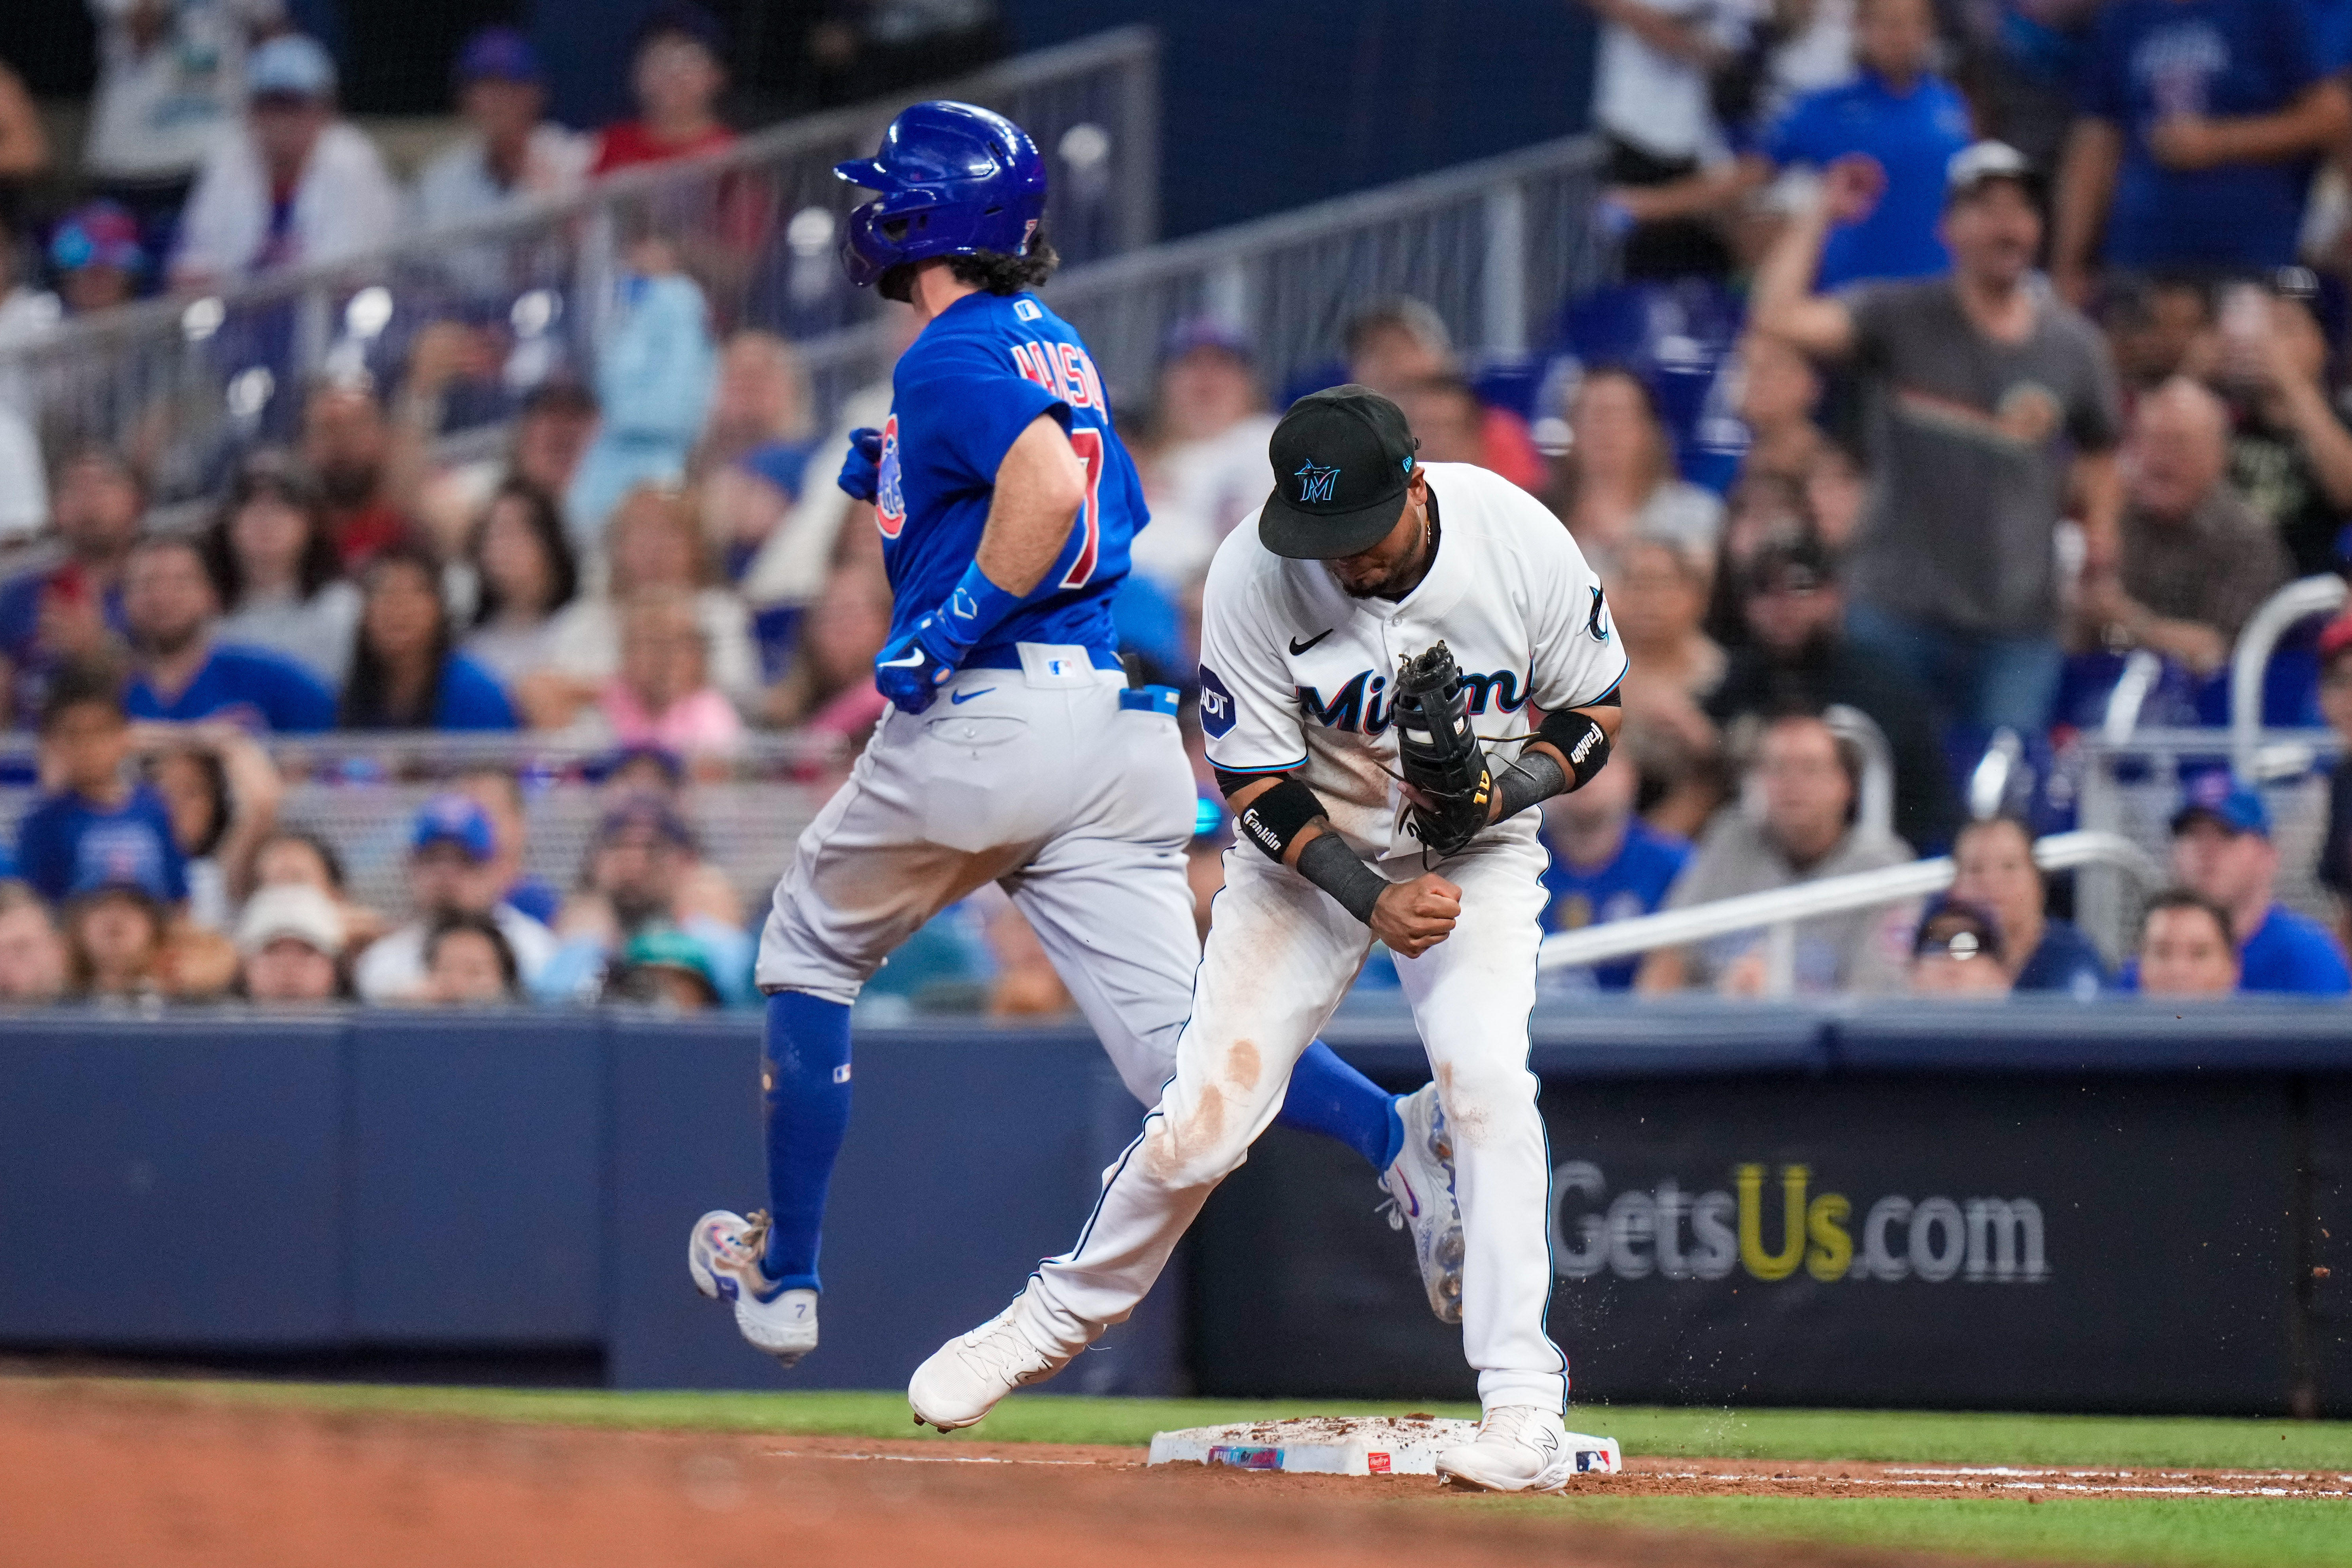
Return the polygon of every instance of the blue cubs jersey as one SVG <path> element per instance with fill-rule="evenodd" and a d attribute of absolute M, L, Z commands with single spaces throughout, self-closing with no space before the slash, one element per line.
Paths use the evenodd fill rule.
<path fill-rule="evenodd" d="M 1085 646 L 1103 668 L 1116 667 L 1110 601 L 1129 569 L 1129 542 L 1149 519 L 1138 474 L 1114 431 L 1101 378 L 1077 334 L 1032 293 L 1006 296 L 977 293 L 960 299 L 928 324 L 895 367 L 893 409 L 884 428 L 876 508 L 894 601 L 893 637 L 943 603 L 974 560 L 991 505 L 995 473 L 1014 440 L 1042 414 L 1063 426 L 1086 468 L 1087 498 L 1061 555 L 1024 602 L 981 640 L 963 662 L 968 667 L 1015 666 L 1018 641 Z"/>

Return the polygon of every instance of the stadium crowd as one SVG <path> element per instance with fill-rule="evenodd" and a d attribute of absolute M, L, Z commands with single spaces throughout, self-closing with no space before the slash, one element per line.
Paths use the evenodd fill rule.
<path fill-rule="evenodd" d="M 1199 582 L 1218 543 L 1271 487 L 1265 447 L 1279 398 L 1345 378 L 1396 399 L 1431 461 L 1481 464 L 1543 498 L 1603 572 L 1611 621 L 1632 659 L 1618 759 L 1593 786 L 1544 806 L 1555 930 L 1953 853 L 1959 877 L 1945 899 L 1801 922 L 1794 959 L 1799 991 L 2352 993 L 2344 933 L 2286 906 L 2266 798 L 2221 767 L 2190 772 L 2170 834 L 2175 888 L 2150 901 L 2132 956 L 2111 969 L 2032 860 L 2039 802 L 1964 815 L 1963 774 L 2000 730 L 2060 754 L 2135 649 L 2160 657 L 2192 706 L 2270 593 L 2352 559 L 2352 427 L 2339 372 L 2352 281 L 2352 5 L 2339 0 L 1583 0 L 1602 24 L 1595 107 L 1626 291 L 1717 290 L 1740 323 L 1714 384 L 1738 430 L 1733 465 L 1709 472 L 1693 421 L 1662 396 L 1655 359 L 1570 353 L 1531 399 L 1497 390 L 1418 300 L 1360 301 L 1338 364 L 1303 385 L 1271 386 L 1246 331 L 1206 316 L 1173 327 L 1151 385 L 1112 388 L 1153 510 L 1118 616 L 1140 674 L 1187 687 Z M 877 533 L 830 481 L 854 425 L 879 424 L 887 385 L 860 389 L 824 429 L 789 341 L 754 326 L 719 331 L 682 247 L 643 236 L 592 383 L 550 378 L 523 397 L 501 457 L 447 462 L 435 445 L 446 402 L 499 372 L 482 329 L 453 320 L 421 331 L 396 374 L 331 376 L 306 389 L 294 440 L 243 452 L 199 531 L 157 531 L 129 447 L 82 444 L 42 462 L 0 422 L 0 527 L 30 536 L 29 566 L 0 584 L 0 719 L 37 734 L 39 790 L 0 889 L 0 999 L 578 1004 L 609 996 L 688 1007 L 747 1003 L 756 912 L 702 853 L 693 802 L 769 730 L 824 739 L 797 783 L 820 791 L 881 715 L 870 672 L 890 614 Z M 201 8 L 236 35 L 240 85 L 204 139 L 142 137 L 131 40 L 111 41 L 88 167 L 96 198 L 50 226 L 41 268 L 0 245 L 0 344 L 153 290 L 209 286 L 722 143 L 723 41 L 690 4 L 657 10 L 632 63 L 641 116 L 585 138 L 544 123 L 537 64 L 520 35 L 491 28 L 467 43 L 453 70 L 467 134 L 404 193 L 334 104 L 334 64 L 264 0 Z M 530 804 L 511 769 L 456 773 L 413 822 L 399 916 L 353 900 L 334 843 L 291 819 L 269 738 L 335 731 L 511 731 L 600 755 L 601 824 L 566 889 L 524 874 Z M 1034 938 L 992 889 L 940 915 L 876 983 L 893 1005 L 1050 1014 L 1070 1005 Z M 1759 994 L 1772 980 L 1754 934 L 1552 977 L 1553 994 L 1588 989 Z M 2311 641 L 2310 714 L 2352 741 L 2352 618 Z M 2338 767 L 2318 882 L 2352 896 L 2352 762 Z M 1204 763 L 1193 874 L 1204 930 L 1228 833 Z M 1886 822 L 1862 808 L 1876 742 L 1894 764 Z"/>

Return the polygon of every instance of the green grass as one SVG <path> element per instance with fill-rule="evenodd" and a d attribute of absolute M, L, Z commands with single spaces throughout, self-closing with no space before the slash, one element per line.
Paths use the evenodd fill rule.
<path fill-rule="evenodd" d="M 1554 1499 L 1412 1500 L 1400 1506 L 1467 1508 L 1601 1524 L 2055 1562 L 2149 1564 L 2170 1568 L 2352 1568 L 2352 1502 L 2263 1499 L 1985 1499 L 1612 1496 L 1600 1485 Z M 1617 1436 L 1633 1456 L 2106 1467 L 2306 1469 L 2352 1473 L 2352 1423 L 1848 1411 L 1686 1409 L 1578 1405 L 1569 1418 L 1573 1429 Z M 602 1426 L 943 1439 L 913 1427 L 898 1393 L 639 1394 L 194 1381 L 107 1384 L 193 1399 L 362 1413 Z M 1141 1445 L 1158 1429 L 1310 1414 L 1475 1414 L 1469 1406 L 1198 1400 L 1121 1400 L 1037 1394 L 1015 1396 L 966 1436 L 991 1440 Z"/>

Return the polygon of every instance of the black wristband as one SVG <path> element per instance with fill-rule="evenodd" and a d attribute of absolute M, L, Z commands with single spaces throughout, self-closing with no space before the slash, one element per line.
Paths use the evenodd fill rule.
<path fill-rule="evenodd" d="M 1285 861 L 1290 844 L 1308 824 L 1325 816 L 1325 807 L 1309 787 L 1295 779 L 1285 777 L 1254 799 L 1239 815 L 1238 822 L 1244 835 L 1278 864 Z"/>
<path fill-rule="evenodd" d="M 1559 763 L 1549 752 L 1528 748 L 1515 761 L 1504 766 L 1494 784 L 1500 802 L 1497 822 L 1507 819 L 1526 808 L 1568 790 L 1568 779 Z"/>
<path fill-rule="evenodd" d="M 1566 761 L 1571 781 L 1566 787 L 1570 791 L 1583 786 L 1601 772 L 1610 757 L 1612 745 L 1608 733 L 1589 715 L 1571 709 L 1548 714 L 1538 731 L 1538 737 L 1558 751 Z"/>
<path fill-rule="evenodd" d="M 1330 896 L 1359 921 L 1369 925 L 1378 897 L 1391 884 L 1368 867 L 1346 844 L 1339 835 L 1327 827 L 1303 847 L 1296 863 L 1296 870 Z"/>

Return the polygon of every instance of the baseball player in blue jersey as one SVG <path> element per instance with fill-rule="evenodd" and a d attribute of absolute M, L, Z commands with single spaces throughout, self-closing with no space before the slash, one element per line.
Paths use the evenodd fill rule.
<path fill-rule="evenodd" d="M 1045 166 L 1025 132 L 992 111 L 942 100 L 911 107 L 887 129 L 877 158 L 841 163 L 837 174 L 879 194 L 851 215 L 844 257 L 852 279 L 910 304 L 924 325 L 894 371 L 894 405 L 883 429 L 858 431 L 839 484 L 875 507 L 896 607 L 876 680 L 891 705 L 848 780 L 802 836 L 763 932 L 756 977 L 769 999 L 763 1066 L 770 1209 L 749 1215 L 714 1210 L 694 1225 L 688 1265 L 702 1294 L 730 1302 L 745 1339 L 790 1366 L 817 1344 L 818 1232 L 851 1099 L 850 1004 L 890 952 L 942 908 L 992 880 L 1006 889 L 1031 925 L 1130 1090 L 1148 1107 L 1171 1077 L 1200 957 L 1183 860 L 1196 803 L 1170 690 L 1130 690 L 1116 652 L 1110 605 L 1147 513 L 1135 468 L 1115 434 L 1101 378 L 1081 340 L 1033 293 L 1055 264 L 1042 233 Z M 1443 1115 L 1433 1091 L 1392 1099 L 1318 1043 L 1292 1070 L 1281 1120 L 1349 1142 L 1380 1172 L 1394 1226 L 1409 1229 L 1433 1310 L 1458 1321 L 1463 1240 Z"/>

